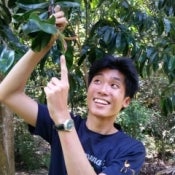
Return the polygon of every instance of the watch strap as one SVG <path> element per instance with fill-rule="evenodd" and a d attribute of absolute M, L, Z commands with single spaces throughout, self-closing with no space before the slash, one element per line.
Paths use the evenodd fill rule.
<path fill-rule="evenodd" d="M 74 126 L 74 121 L 71 119 L 67 119 L 64 123 L 60 124 L 54 125 L 54 128 L 58 131 L 71 131 Z"/>
<path fill-rule="evenodd" d="M 54 125 L 54 128 L 59 131 L 63 131 L 64 129 L 64 124 L 60 124 L 58 125 Z"/>

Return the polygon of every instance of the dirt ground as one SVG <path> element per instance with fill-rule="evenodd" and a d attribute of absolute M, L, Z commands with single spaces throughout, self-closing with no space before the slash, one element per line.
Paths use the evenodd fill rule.
<path fill-rule="evenodd" d="M 160 160 L 153 159 L 151 160 L 147 160 L 141 170 L 140 175 L 175 175 L 175 166 L 173 162 L 173 164 L 168 162 L 166 163 Z"/>

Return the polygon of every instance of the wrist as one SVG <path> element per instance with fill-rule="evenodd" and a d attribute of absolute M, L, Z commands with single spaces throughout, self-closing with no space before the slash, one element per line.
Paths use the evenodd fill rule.
<path fill-rule="evenodd" d="M 72 131 L 72 130 L 74 127 L 74 121 L 70 118 L 66 120 L 64 120 L 66 121 L 61 124 L 54 125 L 54 128 L 58 131 L 70 131 L 68 132 Z"/>
<path fill-rule="evenodd" d="M 65 112 L 67 113 L 59 113 L 59 115 L 56 115 L 53 119 L 55 125 L 58 125 L 63 123 L 67 120 L 71 119 L 71 117 L 69 113 L 70 112 Z"/>

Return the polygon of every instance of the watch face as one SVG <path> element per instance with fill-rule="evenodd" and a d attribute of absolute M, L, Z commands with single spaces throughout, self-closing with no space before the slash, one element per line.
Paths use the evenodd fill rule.
<path fill-rule="evenodd" d="M 67 121 L 65 125 L 65 130 L 66 130 L 70 131 L 74 126 L 74 123 L 72 119 L 71 119 Z"/>

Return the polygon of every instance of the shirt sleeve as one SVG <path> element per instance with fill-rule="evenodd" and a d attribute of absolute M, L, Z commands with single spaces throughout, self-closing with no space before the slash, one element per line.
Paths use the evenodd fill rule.
<path fill-rule="evenodd" d="M 50 117 L 47 106 L 46 105 L 38 104 L 38 113 L 37 118 L 36 127 L 33 127 L 29 125 L 29 130 L 31 134 L 38 135 L 42 137 L 44 139 L 51 144 L 52 140 L 53 134 L 52 132 L 54 131 L 53 128 L 53 122 Z"/>
<path fill-rule="evenodd" d="M 107 175 L 138 175 L 140 170 L 144 163 L 145 159 L 145 148 L 142 143 L 137 141 L 134 145 L 128 145 L 130 146 L 126 149 L 121 150 L 119 154 L 115 155 L 112 160 L 109 160 L 106 167 L 102 172 L 106 174 Z"/>
<path fill-rule="evenodd" d="M 31 134 L 38 135 L 42 137 L 45 140 L 51 144 L 52 144 L 52 141 L 56 139 L 54 138 L 59 136 L 54 128 L 54 124 L 51 118 L 48 110 L 47 105 L 39 104 L 38 105 L 38 113 L 37 118 L 36 127 L 31 127 L 33 126 L 29 125 L 29 130 Z M 71 112 L 70 114 L 71 116 L 75 122 L 75 127 L 78 128 L 82 119 L 81 119 L 80 115 L 79 117 L 75 117 Z"/>

